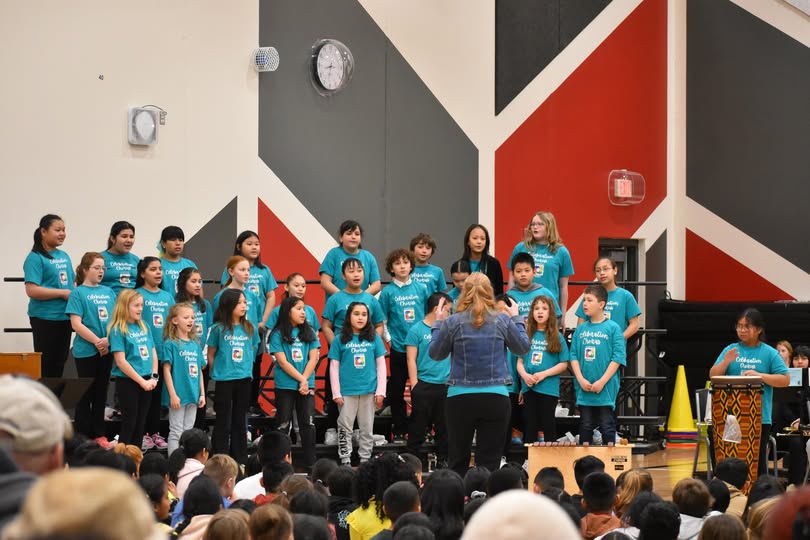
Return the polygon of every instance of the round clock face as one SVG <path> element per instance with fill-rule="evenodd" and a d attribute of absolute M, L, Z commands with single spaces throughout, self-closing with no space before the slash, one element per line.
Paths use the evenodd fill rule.
<path fill-rule="evenodd" d="M 353 70 L 353 57 L 349 49 L 339 41 L 331 39 L 323 39 L 316 42 L 313 48 L 313 82 L 317 91 L 325 96 L 333 95 L 344 88 L 351 78 Z"/>

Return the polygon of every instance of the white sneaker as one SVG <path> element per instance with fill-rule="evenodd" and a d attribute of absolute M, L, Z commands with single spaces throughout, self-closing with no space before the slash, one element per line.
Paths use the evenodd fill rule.
<path fill-rule="evenodd" d="M 324 444 L 329 445 L 338 445 L 338 439 L 337 430 L 334 428 L 330 428 L 326 430 L 324 440 Z"/>
<path fill-rule="evenodd" d="M 504 456 L 501 457 L 499 468 L 503 468 L 507 463 L 507 458 Z"/>

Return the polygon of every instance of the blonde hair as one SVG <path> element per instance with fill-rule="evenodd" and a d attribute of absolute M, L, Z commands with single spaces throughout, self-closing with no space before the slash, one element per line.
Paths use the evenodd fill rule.
<path fill-rule="evenodd" d="M 203 473 L 215 481 L 218 486 L 222 486 L 231 478 L 235 479 L 238 473 L 238 464 L 231 456 L 224 454 L 216 454 L 209 457 L 204 466 Z"/>
<path fill-rule="evenodd" d="M 257 508 L 251 515 L 249 520 L 250 536 L 251 540 L 287 540 L 293 535 L 293 523 L 290 513 L 282 506 L 270 504 L 265 504 Z"/>
<path fill-rule="evenodd" d="M 493 289 L 489 278 L 484 274 L 480 272 L 473 272 L 467 277 L 459 295 L 457 303 L 456 312 L 470 311 L 472 316 L 472 325 L 476 328 L 480 328 L 484 323 L 488 315 L 494 314 L 495 305 Z"/>
<path fill-rule="evenodd" d="M 110 322 L 108 326 L 108 332 L 117 329 L 125 336 L 129 333 L 128 323 L 129 315 L 129 308 L 132 302 L 139 298 L 143 299 L 142 295 L 133 289 L 124 289 L 120 291 L 113 309 Z M 148 330 L 142 319 L 135 322 L 146 333 Z"/>
<path fill-rule="evenodd" d="M 220 540 L 243 539 L 249 538 L 249 515 L 244 510 L 238 509 L 224 509 L 219 511 L 210 519 L 205 532 L 202 537 L 203 540 Z"/>
<path fill-rule="evenodd" d="M 538 211 L 532 218 L 537 217 L 542 220 L 546 227 L 546 241 L 549 250 L 552 254 L 556 253 L 558 248 L 563 245 L 557 226 L 555 217 L 551 212 L 545 211 Z M 531 250 L 538 245 L 534 240 L 530 225 L 526 230 L 524 241 L 525 246 Z"/>
<path fill-rule="evenodd" d="M 620 474 L 617 480 L 617 499 L 614 510 L 617 517 L 621 518 L 635 497 L 640 493 L 644 491 L 652 492 L 653 488 L 653 480 L 651 475 L 646 469 L 631 469 Z"/>
<path fill-rule="evenodd" d="M 780 346 L 780 345 L 785 347 L 789 354 L 789 359 L 792 366 L 792 361 L 794 353 L 794 349 L 792 345 L 789 341 L 785 340 L 782 340 L 776 343 L 776 347 Z"/>
<path fill-rule="evenodd" d="M 776 505 L 782 498 L 778 496 L 766 499 L 759 502 L 749 509 L 748 528 L 749 540 L 762 540 L 764 529 L 770 515 Z"/>
<path fill-rule="evenodd" d="M 166 538 L 156 529 L 154 512 L 147 498 L 137 484 L 119 471 L 94 467 L 56 471 L 40 478 L 30 489 L 18 517 L 3 532 L 3 539 L 18 540 L 35 537 L 84 535 L 102 540 L 142 540 L 148 538 Z"/>
<path fill-rule="evenodd" d="M 246 257 L 239 255 L 234 255 L 229 258 L 226 262 L 226 271 L 232 270 L 240 263 L 244 261 L 250 263 Z M 228 271 L 228 278 L 225 283 L 223 287 L 228 287 L 232 283 L 233 279 L 232 275 Z"/>
<path fill-rule="evenodd" d="M 167 316 L 167 320 L 163 330 L 163 336 L 164 340 L 178 341 L 177 330 L 177 326 L 172 321 L 172 319 L 178 316 L 179 309 L 189 309 L 194 315 L 194 308 L 192 304 L 188 302 L 181 302 L 171 306 Z M 193 340 L 200 340 L 196 333 L 196 325 L 194 324 L 189 332 L 189 338 Z"/>
<path fill-rule="evenodd" d="M 529 311 L 527 326 L 527 333 L 531 339 L 538 330 L 538 324 L 534 317 L 534 309 L 537 304 L 541 302 L 547 305 L 549 310 L 549 314 L 544 333 L 546 341 L 546 351 L 553 353 L 557 353 L 562 351 L 562 346 L 560 338 L 560 333 L 553 298 L 545 295 L 538 295 L 532 302 Z"/>

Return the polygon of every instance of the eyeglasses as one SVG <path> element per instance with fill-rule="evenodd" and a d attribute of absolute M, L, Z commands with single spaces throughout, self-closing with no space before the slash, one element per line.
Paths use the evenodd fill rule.
<path fill-rule="evenodd" d="M 750 325 L 744 324 L 746 325 L 736 324 L 735 326 L 735 330 L 740 331 L 749 331 L 753 329 L 753 328 L 755 328 Z"/>
<path fill-rule="evenodd" d="M 106 266 L 103 266 L 96 265 L 88 267 L 93 270 L 106 270 Z"/>
<path fill-rule="evenodd" d="M 531 222 L 529 225 L 530 228 L 538 228 L 544 225 L 544 223 L 540 222 Z"/>

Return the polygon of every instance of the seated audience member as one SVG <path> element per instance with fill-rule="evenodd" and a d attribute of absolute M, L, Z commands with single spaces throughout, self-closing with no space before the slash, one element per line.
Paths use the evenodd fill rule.
<path fill-rule="evenodd" d="M 355 471 L 349 467 L 341 466 L 331 473 L 327 479 L 327 485 L 329 489 L 329 507 L 328 520 L 335 528 L 337 540 L 349 540 L 349 531 L 346 519 L 350 513 L 354 511 L 358 505 L 354 500 L 352 496 L 352 492 L 355 475 Z"/>
<path fill-rule="evenodd" d="M 271 431 L 264 434 L 259 441 L 257 447 L 257 455 L 261 469 L 258 473 L 249 476 L 237 483 L 234 492 L 234 497 L 239 498 L 254 499 L 259 495 L 264 495 L 266 491 L 261 482 L 265 465 L 285 462 L 292 465 L 291 452 L 291 441 L 289 435 L 276 431 Z"/>
<path fill-rule="evenodd" d="M 401 529 L 406 526 L 418 526 L 423 527 L 433 532 L 434 525 L 430 518 L 420 511 L 405 512 L 397 519 L 392 530 L 392 534 L 394 535 Z M 486 499 L 482 499 L 483 502 Z"/>
<path fill-rule="evenodd" d="M 545 497 L 521 490 L 509 490 L 484 503 L 467 524 L 461 540 L 577 540 L 581 538 L 579 531 L 566 514 L 557 504 Z"/>
<path fill-rule="evenodd" d="M 754 504 L 749 508 L 748 519 L 748 534 L 749 540 L 767 540 L 763 533 L 773 511 L 780 500 L 781 497 L 775 496 L 760 501 Z"/>
<path fill-rule="evenodd" d="M 574 472 L 575 480 L 577 484 L 578 492 L 571 495 L 571 502 L 580 509 L 581 517 L 585 517 L 585 512 L 582 506 L 582 488 L 585 477 L 594 472 L 604 472 L 605 468 L 604 462 L 600 459 L 594 456 L 587 455 L 579 459 L 574 462 Z"/>
<path fill-rule="evenodd" d="M 749 515 L 752 507 L 761 501 L 784 494 L 784 489 L 782 484 L 778 478 L 769 475 L 765 475 L 758 478 L 750 488 L 747 499 L 746 506 L 742 518 L 745 523 L 750 524 L 750 519 Z"/>
<path fill-rule="evenodd" d="M 217 454 L 207 459 L 202 472 L 206 476 L 212 479 L 219 488 L 222 499 L 223 508 L 229 508 L 236 476 L 238 473 L 238 465 L 234 459 L 227 455 L 223 454 Z M 182 499 L 177 503 L 172 516 L 172 526 L 175 527 L 182 521 L 184 513 L 184 500 Z"/>
<path fill-rule="evenodd" d="M 293 497 L 301 493 L 314 490 L 314 486 L 309 479 L 302 475 L 295 475 L 293 474 L 286 477 L 279 486 L 280 493 L 273 499 L 272 504 L 281 505 L 290 512 L 290 503 Z"/>
<path fill-rule="evenodd" d="M 421 488 L 423 484 L 423 464 L 420 458 L 415 455 L 411 453 L 403 453 L 399 455 L 404 459 L 406 463 L 410 465 L 414 472 L 416 476 L 418 487 Z"/>
<path fill-rule="evenodd" d="M 165 533 L 169 533 L 172 529 L 169 523 L 169 517 L 170 503 L 168 495 L 168 489 L 166 479 L 158 474 L 149 474 L 141 475 L 138 480 L 139 485 L 146 495 L 152 507 L 161 532 Z"/>
<path fill-rule="evenodd" d="M 711 495 L 706 485 L 701 481 L 690 478 L 686 478 L 679 481 L 673 489 L 672 500 L 680 513 L 681 523 L 678 538 L 680 540 L 695 540 L 698 536 L 705 519 L 711 508 Z"/>
<path fill-rule="evenodd" d="M 153 511 L 142 491 L 132 480 L 120 472 L 102 468 L 82 468 L 74 470 L 61 470 L 46 475 L 31 488 L 19 515 L 3 532 L 3 539 L 16 540 L 40 538 L 72 537 L 79 531 L 84 537 L 98 540 L 154 540 L 167 538 L 157 529 Z"/>
<path fill-rule="evenodd" d="M 73 437 L 73 429 L 70 419 L 53 393 L 45 386 L 29 378 L 2 374 L 0 378 L 0 447 L 8 453 L 20 470 L 38 475 L 61 469 L 64 462 L 64 440 Z"/>
<path fill-rule="evenodd" d="M 742 518 L 744 512 L 746 507 L 747 498 L 741 491 L 745 485 L 748 479 L 748 465 L 743 461 L 738 458 L 726 458 L 718 462 L 715 468 L 715 477 L 723 481 L 729 490 L 730 498 L 728 507 L 726 513 Z"/>
<path fill-rule="evenodd" d="M 0 447 L 0 531 L 18 514 L 28 491 L 36 479 L 35 475 L 20 470 L 5 450 Z"/>
<path fill-rule="evenodd" d="M 430 517 L 434 525 L 433 530 L 437 540 L 458 540 L 464 528 L 464 487 L 462 478 L 453 469 L 440 469 L 432 473 L 426 480 L 421 495 L 421 511 Z M 496 476 L 492 475 L 490 480 Z"/>
<path fill-rule="evenodd" d="M 244 511 L 249 517 L 256 510 L 257 506 L 255 502 L 249 499 L 237 499 L 231 503 L 230 509 L 238 509 Z"/>
<path fill-rule="evenodd" d="M 550 488 L 557 488 L 565 492 L 564 477 L 561 471 L 555 467 L 544 467 L 539 470 L 533 481 L 533 492 L 538 494 Z"/>
<path fill-rule="evenodd" d="M 707 486 L 712 497 L 713 501 L 711 511 L 721 513 L 726 513 L 730 502 L 730 494 L 729 489 L 725 482 L 717 478 L 714 478 L 708 482 Z"/>
<path fill-rule="evenodd" d="M 144 457 L 141 448 L 134 445 L 128 445 L 120 443 L 113 447 L 113 451 L 114 453 L 123 455 L 131 459 L 135 466 L 136 470 L 135 479 L 139 476 L 140 465 Z"/>
<path fill-rule="evenodd" d="M 261 485 L 265 492 L 253 498 L 253 501 L 259 506 L 270 503 L 278 496 L 281 491 L 280 487 L 283 481 L 294 474 L 294 470 L 291 464 L 283 461 L 270 464 L 264 466 L 262 473 Z"/>
<path fill-rule="evenodd" d="M 523 489 L 522 477 L 520 471 L 511 467 L 504 467 L 491 473 L 487 481 L 487 497 L 492 498 L 502 492 L 513 489 Z"/>
<path fill-rule="evenodd" d="M 203 540 L 245 540 L 249 539 L 249 517 L 247 513 L 241 510 L 233 509 L 223 509 L 216 513 L 210 520 L 207 528 L 203 536 Z"/>
<path fill-rule="evenodd" d="M 395 531 L 393 538 L 400 540 L 436 540 L 434 533 L 429 529 L 423 526 L 417 525 L 407 525 Z"/>
<path fill-rule="evenodd" d="M 473 516 L 487 500 L 485 497 L 481 497 L 469 501 L 465 505 L 463 516 L 465 526 L 469 523 Z"/>
<path fill-rule="evenodd" d="M 293 514 L 293 523 L 294 537 L 306 540 L 332 540 L 332 534 L 325 519 L 320 517 L 302 514 Z"/>
<path fill-rule="evenodd" d="M 621 473 L 616 479 L 617 501 L 615 507 L 615 512 L 617 517 L 621 518 L 627 507 L 637 495 L 643 491 L 647 491 L 651 492 L 653 489 L 653 482 L 652 477 L 649 472 L 643 469 L 631 469 Z"/>
<path fill-rule="evenodd" d="M 175 484 L 171 481 L 169 473 L 169 466 L 167 457 L 159 452 L 150 452 L 145 454 L 141 463 L 139 471 L 141 476 L 148 474 L 157 474 L 165 478 L 167 485 L 170 499 L 173 510 L 178 500 L 176 488 Z"/>
<path fill-rule="evenodd" d="M 251 540 L 293 540 L 293 524 L 292 517 L 288 511 L 279 505 L 266 504 L 259 507 L 251 514 L 249 522 Z"/>
<path fill-rule="evenodd" d="M 137 470 L 135 462 L 126 454 L 117 453 L 107 450 L 100 449 L 89 452 L 84 461 L 83 467 L 102 467 L 120 471 L 135 479 L 137 478 Z"/>
<path fill-rule="evenodd" d="M 213 479 L 201 474 L 194 478 L 189 485 L 187 491 L 182 500 L 183 506 L 183 520 L 175 527 L 173 535 L 180 539 L 195 540 L 201 540 L 210 520 L 223 506 L 222 497 L 219 487 Z"/>
<path fill-rule="evenodd" d="M 677 540 L 680 529 L 680 514 L 676 506 L 670 502 L 661 502 L 648 504 L 641 515 L 639 527 L 639 540 Z"/>
<path fill-rule="evenodd" d="M 178 497 L 182 497 L 191 480 L 201 473 L 210 455 L 211 447 L 211 442 L 209 434 L 195 427 L 182 433 L 180 437 L 178 448 L 169 456 L 169 462 L 170 476 L 176 476 L 176 487 Z"/>
<path fill-rule="evenodd" d="M 407 481 L 400 481 L 394 483 L 385 490 L 383 498 L 383 511 L 386 516 L 391 522 L 391 526 L 381 531 L 371 538 L 374 540 L 391 540 L 393 534 L 393 530 L 398 520 L 403 514 L 410 513 L 420 512 L 421 508 L 419 489 L 411 482 Z"/>
<path fill-rule="evenodd" d="M 810 486 L 806 485 L 788 492 L 780 498 L 770 513 L 770 518 L 766 521 L 763 537 L 769 540 L 789 540 L 810 538 L 810 498 Z"/>
<path fill-rule="evenodd" d="M 491 473 L 486 467 L 480 466 L 476 466 L 468 469 L 464 476 L 465 500 L 468 501 L 475 499 L 475 498 L 486 497 L 487 485 L 489 477 Z"/>
<path fill-rule="evenodd" d="M 643 510 L 650 504 L 664 501 L 656 493 L 645 491 L 641 491 L 626 508 L 621 520 L 621 526 L 611 532 L 618 532 L 624 534 L 633 540 L 638 540 L 640 532 L 639 527 Z M 606 540 L 603 536 L 595 540 Z"/>
<path fill-rule="evenodd" d="M 581 534 L 585 540 L 591 540 L 621 526 L 621 522 L 613 513 L 613 509 L 616 499 L 616 490 L 615 483 L 612 477 L 606 473 L 595 472 L 588 475 L 584 480 L 582 488 L 583 494 L 582 504 L 587 514 L 581 519 Z"/>
<path fill-rule="evenodd" d="M 710 516 L 706 519 L 702 527 L 698 536 L 698 540 L 748 540 L 748 535 L 745 527 L 740 518 L 729 514 L 719 514 Z M 787 536 L 784 540 L 791 540 L 792 536 Z"/>
<path fill-rule="evenodd" d="M 327 497 L 329 494 L 326 485 L 326 481 L 328 477 L 334 470 L 338 468 L 338 464 L 335 460 L 327 458 L 321 458 L 314 462 L 310 475 L 310 479 L 317 490 Z"/>
<path fill-rule="evenodd" d="M 289 511 L 294 514 L 304 514 L 327 518 L 328 514 L 328 500 L 327 496 L 317 490 L 313 483 L 313 489 L 310 489 L 296 493 L 289 501 Z"/>

